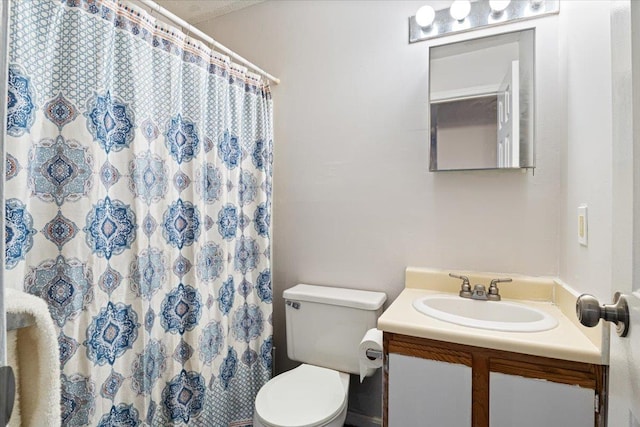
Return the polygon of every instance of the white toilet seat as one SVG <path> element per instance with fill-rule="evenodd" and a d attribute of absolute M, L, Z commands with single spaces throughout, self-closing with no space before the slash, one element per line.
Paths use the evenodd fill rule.
<path fill-rule="evenodd" d="M 255 402 L 255 415 L 258 421 L 265 426 L 272 427 L 315 427 L 327 425 L 335 418 L 341 415 L 346 409 L 348 398 L 349 375 L 337 371 L 306 364 L 302 364 L 298 367 L 273 378 L 259 390 Z"/>

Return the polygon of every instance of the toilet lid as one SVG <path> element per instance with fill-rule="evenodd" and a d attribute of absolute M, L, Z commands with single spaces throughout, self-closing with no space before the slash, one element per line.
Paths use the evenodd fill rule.
<path fill-rule="evenodd" d="M 340 372 L 315 366 L 303 364 L 297 368 L 274 377 L 261 388 L 256 397 L 255 406 L 256 414 L 261 422 L 266 425 L 286 427 L 308 427 L 321 426 L 337 416 L 345 407 L 347 400 L 345 388 L 340 378 Z"/>

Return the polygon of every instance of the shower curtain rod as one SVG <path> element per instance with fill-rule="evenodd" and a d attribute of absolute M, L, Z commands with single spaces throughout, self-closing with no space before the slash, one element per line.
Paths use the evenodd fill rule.
<path fill-rule="evenodd" d="M 246 66 L 254 71 L 258 74 L 270 80 L 276 85 L 280 83 L 280 79 L 277 78 L 263 70 L 257 66 L 231 50 L 218 42 L 211 37 L 163 7 L 151 0 L 138 0 L 143 4 L 172 21 L 176 24 L 180 26 L 189 33 L 194 34 L 220 51 L 228 55 L 236 61 Z"/>

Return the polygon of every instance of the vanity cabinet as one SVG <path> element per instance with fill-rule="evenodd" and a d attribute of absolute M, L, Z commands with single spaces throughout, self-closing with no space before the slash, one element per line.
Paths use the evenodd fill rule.
<path fill-rule="evenodd" d="M 490 427 L 528 427 L 551 426 L 574 427 L 593 426 L 595 422 L 595 401 L 594 390 L 586 388 L 539 379 L 534 379 L 517 376 L 490 372 L 490 390 L 489 403 Z"/>
<path fill-rule="evenodd" d="M 456 364 L 407 356 L 399 354 L 389 354 L 389 426 L 415 426 L 424 425 L 425 420 L 429 420 L 429 425 L 440 426 L 458 426 L 471 425 L 471 368 L 461 364 Z"/>
<path fill-rule="evenodd" d="M 605 427 L 607 366 L 541 357 L 408 336 L 384 332 L 384 374 L 383 425 L 390 427 L 418 426 L 527 427 L 549 426 L 554 427 Z"/>

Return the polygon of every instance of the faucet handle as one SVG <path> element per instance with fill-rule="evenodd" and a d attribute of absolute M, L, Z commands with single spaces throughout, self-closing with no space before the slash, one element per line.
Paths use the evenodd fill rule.
<path fill-rule="evenodd" d="M 452 274 L 454 273 L 449 273 L 449 276 L 455 278 L 461 279 L 463 282 L 463 284 L 469 284 L 469 279 L 467 276 Z"/>
<path fill-rule="evenodd" d="M 497 288 L 497 283 L 508 282 L 512 282 L 512 279 L 510 278 L 503 278 L 501 279 L 495 279 L 491 280 L 489 290 L 490 291 L 495 288 L 496 290 Z"/>
<path fill-rule="evenodd" d="M 455 278 L 461 279 L 463 281 L 461 287 L 461 289 L 459 293 L 460 297 L 466 298 L 470 298 L 472 295 L 471 287 L 470 285 L 469 278 L 465 276 L 453 274 L 454 273 L 449 273 L 449 276 Z"/>
<path fill-rule="evenodd" d="M 497 285 L 497 283 L 508 282 L 512 282 L 512 278 L 505 278 L 501 279 L 495 279 L 491 280 L 490 285 L 488 291 L 488 299 L 494 301 L 500 301 L 501 299 Z"/>

